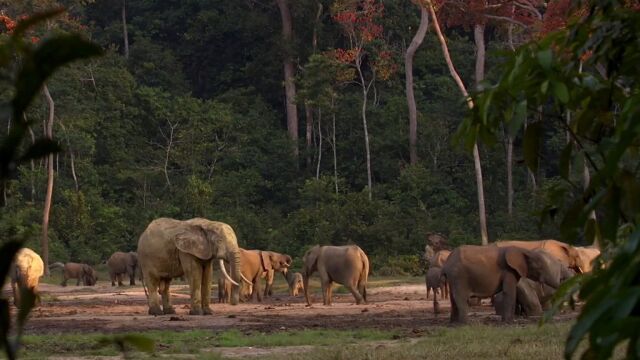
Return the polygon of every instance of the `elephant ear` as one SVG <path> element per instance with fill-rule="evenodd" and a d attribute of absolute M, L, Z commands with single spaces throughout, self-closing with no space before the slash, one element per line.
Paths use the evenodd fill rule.
<path fill-rule="evenodd" d="M 520 277 L 527 277 L 528 273 L 528 265 L 526 257 L 525 251 L 521 249 L 513 247 L 507 247 L 505 250 L 505 260 L 507 265 L 512 269 L 517 272 Z"/>
<path fill-rule="evenodd" d="M 176 247 L 181 251 L 192 255 L 204 260 L 212 259 L 213 255 L 213 250 L 211 242 L 208 240 L 206 232 L 200 227 L 196 225 L 184 224 L 175 234 L 174 239 Z"/>
<path fill-rule="evenodd" d="M 260 251 L 261 260 L 263 269 L 264 271 L 268 271 L 273 269 L 272 263 L 271 260 L 271 256 L 270 252 L 264 251 Z"/>

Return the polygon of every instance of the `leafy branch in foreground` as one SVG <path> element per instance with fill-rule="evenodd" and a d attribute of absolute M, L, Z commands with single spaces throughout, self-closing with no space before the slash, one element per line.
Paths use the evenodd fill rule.
<path fill-rule="evenodd" d="M 0 68 L 4 71 L 10 72 L 17 55 L 19 68 L 13 82 L 14 94 L 9 103 L 0 104 L 1 108 L 7 110 L 1 116 L 9 116 L 13 124 L 9 132 L 0 142 L 0 190 L 4 193 L 7 180 L 14 176 L 19 164 L 32 159 L 36 159 L 61 150 L 53 139 L 39 139 L 26 148 L 21 147 L 31 122 L 24 119 L 24 113 L 49 77 L 60 67 L 72 61 L 99 55 L 102 51 L 98 46 L 76 35 L 62 34 L 45 39 L 33 48 L 24 41 L 23 37 L 28 29 L 59 14 L 63 10 L 53 10 L 24 19 L 9 29 L 10 35 L 0 41 Z M 36 303 L 36 295 L 32 290 L 20 286 L 20 298 L 19 309 L 16 325 L 16 334 L 14 338 L 10 337 L 11 321 L 9 300 L 0 298 L 0 344 L 9 359 L 16 359 L 23 328 L 29 313 Z M 21 242 L 13 241 L 5 243 L 0 249 L 0 289 L 13 269 L 12 264 L 18 251 L 23 247 Z"/>
<path fill-rule="evenodd" d="M 636 9 L 625 7 L 626 3 L 613 0 L 594 0 L 573 5 L 587 16 L 577 16 L 568 28 L 520 48 L 507 60 L 501 77 L 496 85 L 486 84 L 484 90 L 472 96 L 476 106 L 458 131 L 459 138 L 469 147 L 478 140 L 491 143 L 497 139 L 501 126 L 505 126 L 513 136 L 522 128 L 528 113 L 542 111 L 543 119 L 528 126 L 524 136 L 524 158 L 528 167 L 535 171 L 541 151 L 539 144 L 546 131 L 556 128 L 565 131 L 570 139 L 559 154 L 559 176 L 566 181 L 548 191 L 546 207 L 542 210 L 542 220 L 558 221 L 563 239 L 575 243 L 582 238 L 605 249 L 602 259 L 607 265 L 604 269 L 598 268 L 592 275 L 582 276 L 564 286 L 559 297 L 569 298 L 576 290 L 586 303 L 567 340 L 565 358 L 571 358 L 582 340 L 587 336 L 589 345 L 582 358 L 609 358 L 616 346 L 627 339 L 627 357 L 640 358 L 640 230 L 637 226 L 640 215 L 640 118 L 640 73 L 636 70 L 640 61 L 640 12 Z M 583 169 L 591 176 L 583 188 L 575 185 L 576 169 Z"/>

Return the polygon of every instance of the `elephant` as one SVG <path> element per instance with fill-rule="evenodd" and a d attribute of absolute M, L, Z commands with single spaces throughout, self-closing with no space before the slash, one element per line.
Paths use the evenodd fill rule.
<path fill-rule="evenodd" d="M 232 284 L 226 279 L 221 271 L 218 278 L 218 303 L 229 303 L 231 295 L 232 288 Z M 244 281 L 244 275 L 242 274 L 243 280 L 240 284 L 240 293 L 239 297 L 241 302 L 245 302 L 250 300 L 253 290 L 253 284 L 248 281 Z M 227 272 L 230 270 L 226 268 Z"/>
<path fill-rule="evenodd" d="M 361 248 L 355 245 L 337 246 L 322 246 L 316 245 L 307 251 L 303 258 L 303 266 L 302 271 L 304 292 L 307 305 L 311 305 L 308 292 L 309 290 L 309 279 L 312 274 L 317 271 L 320 276 L 323 295 L 323 305 L 332 305 L 332 286 L 334 282 L 344 285 L 351 292 L 355 299 L 357 304 L 366 303 L 367 299 L 366 292 L 366 288 L 369 270 L 369 261 L 367 256 Z"/>
<path fill-rule="evenodd" d="M 265 297 L 270 295 L 272 286 L 274 279 L 274 274 L 276 271 L 281 272 L 286 270 L 291 265 L 292 261 L 291 256 L 271 251 L 251 250 L 241 249 L 241 265 L 243 281 L 252 285 L 251 299 L 255 293 L 257 301 L 261 302 L 264 294 Z M 265 288 L 263 293 L 261 290 L 260 279 L 265 278 Z"/>
<path fill-rule="evenodd" d="M 67 286 L 67 281 L 70 279 L 77 279 L 76 286 L 79 286 L 81 281 L 85 286 L 94 286 L 98 279 L 96 271 L 88 264 L 81 263 L 69 262 L 64 264 L 57 262 L 49 266 L 50 269 L 61 268 L 63 272 L 63 281 L 61 282 L 61 286 Z"/>
<path fill-rule="evenodd" d="M 563 263 L 570 268 L 579 273 L 585 272 L 585 269 L 589 267 L 580 256 L 580 253 L 572 246 L 568 244 L 555 240 L 519 241 L 521 240 L 509 240 L 507 241 L 498 241 L 494 243 L 496 246 L 501 247 L 514 246 L 520 248 L 531 250 L 538 249 L 544 249 Z"/>
<path fill-rule="evenodd" d="M 39 304 L 40 300 L 38 292 L 38 286 L 40 278 L 44 273 L 44 264 L 40 256 L 35 252 L 28 248 L 21 248 L 16 254 L 10 269 L 11 284 L 13 293 L 15 306 L 20 306 L 20 302 L 21 290 L 26 289 L 32 291 L 36 297 L 36 304 Z"/>
<path fill-rule="evenodd" d="M 445 235 L 435 232 L 430 232 L 426 234 L 428 245 L 436 252 L 442 250 L 449 249 L 447 238 Z"/>
<path fill-rule="evenodd" d="M 300 291 L 304 291 L 303 278 L 302 274 L 300 272 L 284 271 L 283 274 L 287 282 L 289 289 L 289 296 L 299 296 Z"/>
<path fill-rule="evenodd" d="M 433 290 L 434 299 L 439 292 L 441 295 L 441 299 L 448 298 L 448 291 L 446 281 L 441 277 L 442 273 L 442 268 L 433 266 L 428 269 L 426 276 L 425 277 L 425 281 L 427 292 L 427 300 L 429 296 L 430 290 Z"/>
<path fill-rule="evenodd" d="M 520 278 L 527 277 L 557 289 L 560 283 L 560 269 L 553 266 L 548 257 L 536 252 L 516 247 L 481 246 L 463 245 L 453 251 L 444 265 L 443 272 L 449 284 L 451 301 L 451 322 L 466 322 L 468 309 L 467 301 L 472 296 L 481 298 L 490 297 L 501 291 L 504 293 L 504 304 L 502 314 L 502 321 L 512 321 L 515 313 L 516 297 L 516 287 Z"/>
<path fill-rule="evenodd" d="M 170 300 L 170 284 L 173 279 L 184 275 L 189 285 L 191 307 L 189 315 L 205 315 L 212 314 L 210 303 L 212 264 L 215 258 L 221 263 L 225 260 L 230 264 L 231 277 L 222 264 L 221 268 L 226 278 L 234 285 L 232 289 L 230 303 L 235 306 L 239 300 L 240 254 L 236 235 L 232 227 L 224 223 L 198 218 L 183 221 L 170 218 L 159 218 L 152 221 L 141 235 L 138 242 L 137 253 L 145 284 L 148 288 L 149 315 L 176 314 Z M 159 291 L 162 299 L 161 308 Z"/>
<path fill-rule="evenodd" d="M 550 306 L 550 302 L 556 289 L 548 285 L 526 278 L 520 278 L 516 288 L 516 315 L 533 316 L 541 315 L 543 310 L 547 310 Z M 553 271 L 559 271 L 560 275 L 560 284 L 575 275 L 575 272 L 564 265 L 554 257 L 542 249 L 537 249 L 532 252 L 536 252 L 543 256 L 546 256 L 551 266 L 557 269 Z M 500 292 L 493 297 L 493 303 L 497 314 L 501 314 L 503 310 L 504 304 L 503 298 L 504 294 Z"/>
<path fill-rule="evenodd" d="M 584 267 L 581 269 L 586 273 L 591 272 L 596 264 L 596 259 L 601 253 L 599 249 L 595 247 L 574 247 L 578 252 L 579 256 Z"/>
<path fill-rule="evenodd" d="M 437 267 L 442 268 L 444 264 L 452 252 L 448 250 L 440 250 L 436 252 L 428 259 L 429 267 Z"/>
<path fill-rule="evenodd" d="M 129 284 L 134 287 L 135 283 L 135 278 L 138 271 L 138 258 L 137 253 L 132 251 L 127 253 L 118 251 L 112 254 L 107 263 L 111 280 L 111 285 L 115 287 L 117 279 L 118 286 L 123 286 L 122 279 L 125 274 L 127 274 L 129 278 Z"/>

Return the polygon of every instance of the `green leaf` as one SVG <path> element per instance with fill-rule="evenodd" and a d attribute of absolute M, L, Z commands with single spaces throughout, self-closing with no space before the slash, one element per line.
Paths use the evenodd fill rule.
<path fill-rule="evenodd" d="M 569 92 L 567 87 L 564 83 L 556 81 L 552 81 L 552 89 L 554 94 L 558 99 L 561 103 L 566 104 L 569 102 Z"/>
<path fill-rule="evenodd" d="M 541 138 L 542 130 L 542 122 L 538 121 L 530 124 L 527 127 L 524 135 L 523 144 L 524 157 L 525 163 L 531 171 L 535 172 L 538 168 L 538 160 L 539 146 Z"/>
<path fill-rule="evenodd" d="M 38 92 L 48 77 L 58 68 L 72 61 L 100 55 L 102 51 L 98 46 L 84 39 L 77 35 L 60 35 L 43 41 L 31 56 L 25 58 L 21 69 L 16 79 L 16 90 L 12 104 L 14 117 L 20 119 L 22 115 Z"/>
<path fill-rule="evenodd" d="M 56 141 L 49 139 L 39 139 L 30 146 L 29 146 L 25 153 L 21 156 L 20 160 L 21 162 L 28 161 L 32 159 L 38 159 L 46 156 L 53 153 L 57 153 L 61 151 L 61 147 Z"/>
<path fill-rule="evenodd" d="M 536 55 L 538 62 L 545 71 L 549 71 L 551 69 L 552 61 L 553 57 L 551 49 L 544 49 L 546 50 L 539 51 Z"/>
<path fill-rule="evenodd" d="M 509 133 L 512 139 L 515 138 L 525 120 L 527 116 L 527 100 L 523 100 L 516 103 L 512 118 L 508 125 Z"/>
<path fill-rule="evenodd" d="M 548 90 L 549 85 L 549 81 L 548 80 L 544 80 L 546 81 L 543 81 L 540 87 L 540 90 L 543 95 L 547 95 L 546 94 Z"/>

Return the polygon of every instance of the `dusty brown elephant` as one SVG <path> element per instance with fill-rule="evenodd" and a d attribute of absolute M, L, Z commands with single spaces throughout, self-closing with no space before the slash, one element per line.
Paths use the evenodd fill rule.
<path fill-rule="evenodd" d="M 568 267 L 578 273 L 583 273 L 588 266 L 580 256 L 580 253 L 573 246 L 556 240 L 541 240 L 531 241 L 509 240 L 507 241 L 498 241 L 493 244 L 499 247 L 503 247 L 512 246 L 529 250 L 543 249 L 552 255 Z"/>
<path fill-rule="evenodd" d="M 274 272 L 281 272 L 288 268 L 292 262 L 291 256 L 271 251 L 251 250 L 243 250 L 242 255 L 242 275 L 253 285 L 251 299 L 254 293 L 258 301 L 262 301 L 263 295 L 268 296 L 272 286 L 274 278 Z M 260 280 L 265 277 L 265 285 L 264 294 L 262 292 Z"/>
<path fill-rule="evenodd" d="M 540 316 L 542 312 L 550 307 L 550 302 L 556 289 L 548 285 L 526 278 L 522 277 L 518 282 L 516 290 L 516 315 L 531 316 Z M 542 256 L 546 256 L 551 266 L 557 269 L 560 273 L 560 284 L 575 275 L 575 272 L 564 265 L 548 253 L 542 249 L 532 250 Z M 502 314 L 504 305 L 504 296 L 503 292 L 498 292 L 493 299 L 493 303 L 497 314 Z"/>
<path fill-rule="evenodd" d="M 539 253 L 515 247 L 479 246 L 465 245 L 459 247 L 453 251 L 444 266 L 443 271 L 449 284 L 451 299 L 451 322 L 467 322 L 468 300 L 472 296 L 481 298 L 490 297 L 503 290 L 504 295 L 504 303 L 502 315 L 503 321 L 512 321 L 514 316 L 516 301 L 516 287 L 520 278 L 526 277 L 556 288 L 560 285 L 560 270 L 552 266 L 547 257 Z"/>
<path fill-rule="evenodd" d="M 229 303 L 231 298 L 232 284 L 226 278 L 220 270 L 218 278 L 218 303 Z M 253 290 L 253 284 L 250 282 L 242 275 L 243 280 L 240 284 L 240 291 L 239 298 L 240 302 L 245 302 L 250 301 Z M 225 265 L 227 272 L 229 271 L 228 265 Z"/>
<path fill-rule="evenodd" d="M 109 269 L 109 274 L 112 286 L 115 286 L 117 280 L 118 286 L 123 286 L 122 280 L 125 273 L 129 278 L 129 282 L 131 286 L 135 285 L 135 279 L 138 272 L 138 258 L 137 253 L 132 251 L 127 253 L 118 251 L 112 254 L 110 258 L 107 261 L 107 265 Z"/>
<path fill-rule="evenodd" d="M 231 277 L 221 265 L 221 268 L 227 278 L 235 285 L 232 290 L 231 304 L 236 305 L 239 299 L 238 283 L 241 279 L 240 272 L 240 256 L 235 233 L 231 227 L 225 223 L 196 218 L 184 221 L 168 218 L 159 218 L 151 222 L 140 237 L 137 250 L 139 263 L 141 267 L 145 284 L 148 288 L 149 315 L 174 314 L 175 312 L 170 300 L 170 284 L 173 279 L 184 275 L 189 285 L 191 304 L 190 315 L 212 314 L 210 304 L 212 272 L 212 262 L 217 258 L 221 264 L 225 259 L 230 265 Z M 162 299 L 161 308 L 159 291 Z"/>
<path fill-rule="evenodd" d="M 586 273 L 590 273 L 597 264 L 596 259 L 601 253 L 599 249 L 595 247 L 590 246 L 588 247 L 574 247 L 578 252 L 580 258 L 583 265 L 584 266 L 582 270 Z"/>
<path fill-rule="evenodd" d="M 50 270 L 58 268 L 61 268 L 63 273 L 63 281 L 61 282 L 61 286 L 67 286 L 67 281 L 70 279 L 77 279 L 76 286 L 80 286 L 81 281 L 84 286 L 94 286 L 98 280 L 96 271 L 88 264 L 81 263 L 69 262 L 64 264 L 57 262 L 49 266 Z"/>
<path fill-rule="evenodd" d="M 433 292 L 433 305 L 434 313 L 439 313 L 439 305 L 437 297 L 438 293 L 439 293 L 442 299 L 448 298 L 449 291 L 448 288 L 448 284 L 446 280 L 442 275 L 442 267 L 430 266 L 425 277 L 425 281 L 427 292 L 427 301 L 428 299 L 430 290 L 434 291 Z"/>
<path fill-rule="evenodd" d="M 339 246 L 322 246 L 316 245 L 307 251 L 304 256 L 302 272 L 305 297 L 307 304 L 311 305 L 308 292 L 309 290 L 309 279 L 312 274 L 317 271 L 320 276 L 323 295 L 323 305 L 331 305 L 332 301 L 332 286 L 334 282 L 344 285 L 352 294 L 356 300 L 357 304 L 366 303 L 367 299 L 366 292 L 366 288 L 369 270 L 369 261 L 367 256 L 361 248 L 355 245 Z"/>
<path fill-rule="evenodd" d="M 32 291 L 36 296 L 36 303 L 39 304 L 38 286 L 40 277 L 44 274 L 44 264 L 40 256 L 32 250 L 28 248 L 21 248 L 16 254 L 10 270 L 11 283 L 14 299 L 14 304 L 19 307 L 20 301 L 20 295 L 21 289 L 27 289 Z"/>
<path fill-rule="evenodd" d="M 283 276 L 284 276 L 287 282 L 289 290 L 289 296 L 298 296 L 302 290 L 304 292 L 303 278 L 301 272 L 293 272 L 288 270 L 283 272 Z"/>

